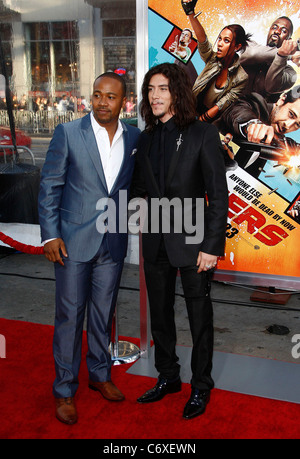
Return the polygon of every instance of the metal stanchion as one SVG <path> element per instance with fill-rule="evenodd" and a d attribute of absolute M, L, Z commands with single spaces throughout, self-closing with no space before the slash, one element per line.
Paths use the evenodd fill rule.
<path fill-rule="evenodd" d="M 112 364 L 114 365 L 118 365 L 126 363 L 131 363 L 137 360 L 140 355 L 140 351 L 139 347 L 132 343 L 131 342 L 119 340 L 118 325 L 118 321 L 117 306 L 116 309 L 113 320 L 112 335 L 111 342 L 109 348 L 111 354 Z"/>
<path fill-rule="evenodd" d="M 113 365 L 117 365 L 125 363 L 131 363 L 137 360 L 139 357 L 144 358 L 149 358 L 150 346 L 150 322 L 148 300 L 145 280 L 143 266 L 143 262 L 141 242 L 141 232 L 139 235 L 139 265 L 140 287 L 140 348 L 133 343 L 119 340 L 118 325 L 118 313 L 117 306 L 113 318 L 111 342 L 109 348 L 111 355 Z"/>
<path fill-rule="evenodd" d="M 140 289 L 140 350 L 141 358 L 149 358 L 150 346 L 150 338 L 151 334 L 150 325 L 150 318 L 148 302 L 148 298 L 145 279 L 143 265 L 142 249 L 141 234 L 139 236 L 139 267 Z"/>

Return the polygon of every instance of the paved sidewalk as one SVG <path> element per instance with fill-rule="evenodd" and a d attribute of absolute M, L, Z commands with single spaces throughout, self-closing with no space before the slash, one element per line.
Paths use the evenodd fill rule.
<path fill-rule="evenodd" d="M 300 359 L 295 359 L 292 355 L 292 337 L 296 334 L 300 334 L 300 293 L 292 294 L 286 305 L 282 306 L 251 302 L 250 297 L 253 291 L 248 287 L 241 287 L 217 282 L 213 282 L 211 293 L 214 305 L 215 349 L 218 351 L 259 357 L 296 363 L 300 363 Z M 53 265 L 46 260 L 43 255 L 29 255 L 10 251 L 6 254 L 0 253 L 0 317 L 10 319 L 53 325 L 54 319 L 55 286 Z M 140 318 L 139 265 L 126 263 L 124 267 L 118 301 L 118 316 L 119 334 L 128 337 L 140 337 Z M 175 309 L 178 334 L 178 345 L 191 346 L 191 340 L 187 315 L 183 298 L 180 278 L 178 278 L 177 292 Z M 267 332 L 267 328 L 275 324 L 286 327 L 290 330 L 285 336 Z"/>

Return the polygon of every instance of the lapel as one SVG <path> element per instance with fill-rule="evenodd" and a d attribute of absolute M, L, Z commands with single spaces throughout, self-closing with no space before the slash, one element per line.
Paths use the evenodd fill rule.
<path fill-rule="evenodd" d="M 125 123 L 121 121 L 121 122 L 123 129 L 123 133 L 124 151 L 122 163 L 118 174 L 112 188 L 109 194 L 113 194 L 114 190 L 119 186 L 118 184 L 119 180 L 124 172 L 128 161 L 130 157 L 128 153 L 129 137 L 129 133 Z"/>
<path fill-rule="evenodd" d="M 98 148 L 94 133 L 92 127 L 90 119 L 90 114 L 89 114 L 82 118 L 81 127 L 81 132 L 87 151 L 90 156 L 93 163 L 102 183 L 107 193 L 108 191 L 106 181 Z"/>
<path fill-rule="evenodd" d="M 144 153 L 145 167 L 146 167 L 152 184 L 155 191 L 158 196 L 162 196 L 160 191 L 159 186 L 155 178 L 150 160 L 149 156 L 154 134 L 153 132 L 152 132 L 148 141 L 145 148 Z"/>

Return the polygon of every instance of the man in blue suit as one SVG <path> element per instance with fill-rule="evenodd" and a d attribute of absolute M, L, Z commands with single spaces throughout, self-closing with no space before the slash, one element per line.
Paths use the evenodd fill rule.
<path fill-rule="evenodd" d="M 42 172 L 39 199 L 39 213 L 42 239 L 46 258 L 55 263 L 56 287 L 56 310 L 53 346 L 56 374 L 53 388 L 56 404 L 56 417 L 64 423 L 73 424 L 78 420 L 74 399 L 78 384 L 84 316 L 87 308 L 87 338 L 88 342 L 87 365 L 89 373 L 89 388 L 100 392 L 107 400 L 122 401 L 125 395 L 111 382 L 111 358 L 108 348 L 110 343 L 112 322 L 123 265 L 127 250 L 128 231 L 118 231 L 119 220 L 127 213 L 127 195 L 134 167 L 136 146 L 140 131 L 120 121 L 118 116 L 126 101 L 126 89 L 124 79 L 115 73 L 108 72 L 99 76 L 94 82 L 92 98 L 92 112 L 80 119 L 57 126 L 50 144 Z M 116 214 L 113 226 L 103 218 L 106 210 L 103 203 L 113 200 L 119 212 L 119 197 L 126 192 L 124 215 Z M 107 231 L 99 231 L 101 215 L 106 226 Z M 116 226 L 116 232 L 109 230 Z"/>

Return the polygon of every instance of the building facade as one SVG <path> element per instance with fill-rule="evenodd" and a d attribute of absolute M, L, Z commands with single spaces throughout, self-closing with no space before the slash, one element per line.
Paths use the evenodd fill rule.
<path fill-rule="evenodd" d="M 53 124 L 53 113 L 63 114 L 67 120 L 86 112 L 90 109 L 90 97 L 95 77 L 105 71 L 112 71 L 122 74 L 126 80 L 128 102 L 123 115 L 130 118 L 136 117 L 137 94 L 136 85 L 136 0 L 51 0 L 0 0 L 0 34 L 3 59 L 15 110 L 24 113 L 16 115 L 16 122 L 19 127 L 30 123 L 30 114 L 38 114 L 44 121 L 39 128 L 47 130 L 49 114 Z M 5 108 L 5 92 L 0 80 L 1 109 Z M 3 113 L 0 124 L 3 124 Z"/>

